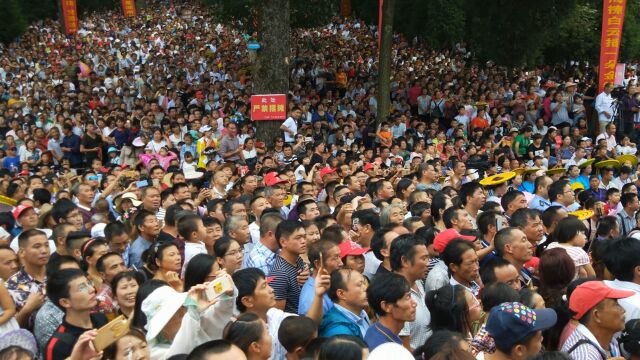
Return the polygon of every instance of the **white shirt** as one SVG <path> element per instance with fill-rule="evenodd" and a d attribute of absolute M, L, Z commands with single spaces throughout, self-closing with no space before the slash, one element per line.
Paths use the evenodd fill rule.
<path fill-rule="evenodd" d="M 297 133 L 297 123 L 292 117 L 288 117 L 283 124 L 287 129 L 292 130 L 290 131 L 294 133 L 294 135 L 292 135 L 288 132 L 284 132 L 284 141 L 290 143 L 295 141 L 295 136 Z"/>
<path fill-rule="evenodd" d="M 280 325 L 284 319 L 290 316 L 297 316 L 296 314 L 288 313 L 276 308 L 271 308 L 267 313 L 267 324 L 268 330 L 272 338 L 272 352 L 270 360 L 281 360 L 286 359 L 287 352 L 284 348 L 280 343 L 278 339 L 278 332 Z"/>
<path fill-rule="evenodd" d="M 260 238 L 260 229 L 259 225 L 257 225 L 255 221 L 248 225 L 251 237 L 251 242 L 255 244 L 255 243 L 259 242 Z"/>
<path fill-rule="evenodd" d="M 605 139 L 607 144 L 607 151 L 611 151 L 616 147 L 617 143 L 615 137 L 615 135 L 610 136 L 605 132 L 603 133 L 602 133 L 596 137 L 596 145 L 601 139 Z"/>
<path fill-rule="evenodd" d="M 607 112 L 611 117 L 613 112 L 612 108 L 613 100 L 612 96 L 603 92 L 596 97 L 595 103 L 595 107 L 598 113 L 599 117 L 599 121 L 608 121 L 612 120 L 612 117 L 607 118 L 604 112 Z M 604 131 L 604 129 L 601 130 Z"/>
<path fill-rule="evenodd" d="M 193 257 L 199 254 L 208 254 L 205 244 L 202 242 L 193 243 L 191 242 L 185 242 L 184 255 L 184 263 L 181 275 L 182 275 L 183 279 L 189 262 Z"/>
<path fill-rule="evenodd" d="M 424 283 L 419 279 L 415 284 L 416 291 L 412 286 L 411 293 L 411 297 L 417 303 L 416 312 L 416 320 L 411 322 L 405 322 L 404 328 L 400 332 L 399 336 L 410 336 L 410 346 L 415 349 L 424 344 L 431 334 L 432 333 L 429 327 L 431 318 L 429 310 L 426 305 L 425 300 Z"/>
<path fill-rule="evenodd" d="M 620 305 L 625 309 L 625 322 L 635 319 L 640 319 L 640 285 L 631 282 L 616 280 L 611 281 L 605 280 L 604 283 L 608 286 L 614 289 L 621 290 L 632 291 L 635 293 L 633 296 L 626 298 L 617 300 Z"/>

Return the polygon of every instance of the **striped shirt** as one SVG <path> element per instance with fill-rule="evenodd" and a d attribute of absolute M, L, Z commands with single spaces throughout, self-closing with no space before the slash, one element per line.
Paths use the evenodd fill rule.
<path fill-rule="evenodd" d="M 269 275 L 271 269 L 274 263 L 277 254 L 265 246 L 260 241 L 256 241 L 254 245 L 250 252 L 244 257 L 243 264 L 242 268 L 248 268 L 253 267 L 261 269 L 265 274 Z"/>
<path fill-rule="evenodd" d="M 299 300 L 301 291 L 301 287 L 298 283 L 297 279 L 298 273 L 304 271 L 306 268 L 305 264 L 301 257 L 298 256 L 296 260 L 296 265 L 293 265 L 288 262 L 279 254 L 277 254 L 269 275 L 272 279 L 270 284 L 274 291 L 276 301 L 285 300 L 285 306 L 284 311 L 290 313 L 297 314 L 298 310 Z"/>
<path fill-rule="evenodd" d="M 610 357 L 606 352 L 599 344 L 596 338 L 587 327 L 582 324 L 578 324 L 576 330 L 571 334 L 562 347 L 561 351 L 567 353 L 573 360 L 605 360 L 611 357 L 620 356 L 620 352 L 617 341 L 614 337 L 609 345 Z"/>

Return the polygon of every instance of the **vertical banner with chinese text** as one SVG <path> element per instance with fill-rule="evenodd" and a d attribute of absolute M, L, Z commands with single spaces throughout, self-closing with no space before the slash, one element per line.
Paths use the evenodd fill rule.
<path fill-rule="evenodd" d="M 618 63 L 618 59 L 622 32 L 626 5 L 626 0 L 603 0 L 603 12 L 599 70 L 599 93 L 603 90 L 605 83 L 612 83 L 615 81 L 616 67 Z"/>
<path fill-rule="evenodd" d="M 135 0 L 121 0 L 121 4 L 124 18 L 125 17 L 132 17 L 136 16 L 136 11 Z"/>
<path fill-rule="evenodd" d="M 65 31 L 68 34 L 72 34 L 78 32 L 77 0 L 75 0 L 59 0 L 61 1 L 63 17 L 64 21 Z"/>

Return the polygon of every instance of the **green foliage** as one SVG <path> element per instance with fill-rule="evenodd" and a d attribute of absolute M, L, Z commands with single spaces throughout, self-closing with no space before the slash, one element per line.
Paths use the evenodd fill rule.
<path fill-rule="evenodd" d="M 638 15 L 640 14 L 640 0 L 627 0 L 627 4 L 624 23 L 621 45 L 621 49 L 620 62 L 631 60 L 637 60 L 640 56 L 640 19 Z M 602 6 L 600 2 L 600 7 Z"/>
<path fill-rule="evenodd" d="M 581 1 L 576 7 L 574 11 L 565 18 L 560 25 L 555 40 L 548 45 L 545 50 L 545 61 L 560 62 L 570 60 L 584 60 L 593 62 L 598 60 L 599 55 L 600 33 L 602 17 L 602 13 L 593 6 L 593 2 Z"/>
<path fill-rule="evenodd" d="M 51 19 L 57 18 L 58 14 L 58 5 L 56 0 L 19 0 L 20 9 L 27 23 L 33 22 L 37 20 L 50 18 Z"/>
<path fill-rule="evenodd" d="M 328 23 L 332 17 L 338 13 L 339 9 L 339 1 L 335 0 L 290 0 L 290 23 L 293 28 L 304 27 L 311 27 L 320 26 Z M 231 19 L 240 19 L 247 28 L 246 31 L 253 32 L 258 28 L 256 21 L 258 20 L 260 15 L 255 10 L 260 3 L 260 0 L 199 0 L 205 5 L 212 7 L 212 15 L 219 21 L 223 21 Z"/>
<path fill-rule="evenodd" d="M 3 9 L 0 13 L 0 41 L 7 43 L 12 41 L 26 29 L 27 23 L 18 4 L 18 0 L 5 0 L 3 3 Z"/>

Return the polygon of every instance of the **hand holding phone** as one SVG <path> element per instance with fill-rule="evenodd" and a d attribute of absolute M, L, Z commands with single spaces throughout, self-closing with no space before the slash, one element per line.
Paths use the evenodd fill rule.
<path fill-rule="evenodd" d="M 225 274 L 217 277 L 214 281 L 209 283 L 205 292 L 207 299 L 210 301 L 218 299 L 221 296 L 226 293 L 233 293 L 234 287 L 233 282 L 229 274 Z"/>
<path fill-rule="evenodd" d="M 127 334 L 129 330 L 129 323 L 127 319 L 122 315 L 121 315 L 102 327 L 103 328 L 98 329 L 95 337 L 93 343 L 95 350 L 99 352 L 103 350 L 109 346 L 114 343 L 123 336 Z"/>

